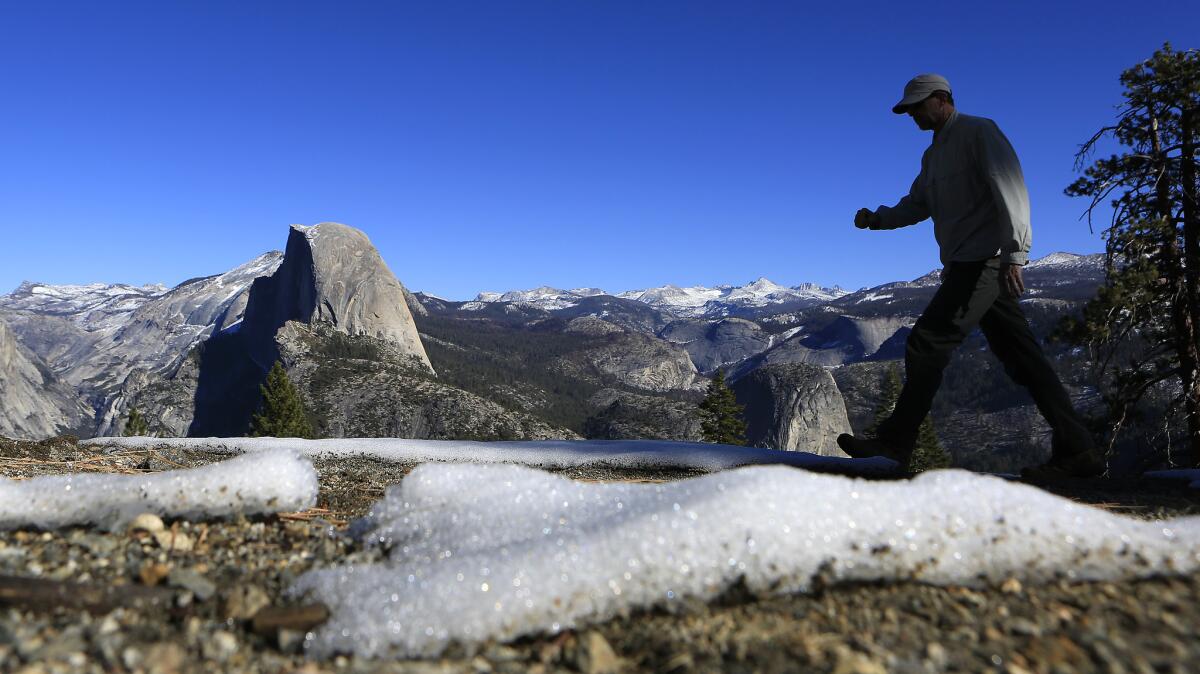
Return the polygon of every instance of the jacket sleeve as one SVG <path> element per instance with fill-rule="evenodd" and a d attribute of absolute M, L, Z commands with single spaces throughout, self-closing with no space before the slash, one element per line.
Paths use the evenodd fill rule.
<path fill-rule="evenodd" d="M 901 198 L 897 204 L 891 207 L 881 206 L 875 211 L 880 219 L 880 224 L 872 229 L 894 229 L 912 225 L 929 218 L 931 214 L 920 187 L 921 181 L 920 174 L 913 182 L 907 195 Z"/>
<path fill-rule="evenodd" d="M 981 128 L 977 143 L 977 148 L 983 181 L 987 184 L 996 205 L 1001 237 L 1001 254 L 1007 263 L 1022 265 L 1027 264 L 1031 243 L 1030 204 L 1021 166 L 1014 150 L 1008 140 L 994 123 L 988 123 Z"/>

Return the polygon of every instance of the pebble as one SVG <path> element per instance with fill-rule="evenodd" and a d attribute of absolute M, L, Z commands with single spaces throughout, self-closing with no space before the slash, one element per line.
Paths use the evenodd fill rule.
<path fill-rule="evenodd" d="M 238 640 L 233 634 L 225 630 L 218 630 L 212 634 L 211 638 L 203 645 L 202 650 L 205 657 L 209 658 L 221 663 L 227 662 L 238 650 Z"/>
<path fill-rule="evenodd" d="M 576 667 L 584 674 L 615 674 L 622 669 L 622 664 L 609 643 L 599 632 L 589 631 L 581 638 L 576 657 Z"/>
<path fill-rule="evenodd" d="M 170 570 L 167 578 L 170 585 L 188 590 L 199 600 L 206 601 L 216 593 L 216 586 L 213 582 L 194 570 L 176 567 Z"/>
<path fill-rule="evenodd" d="M 167 564 L 158 562 L 148 561 L 140 567 L 138 574 L 142 583 L 149 586 L 153 586 L 157 585 L 170 574 L 170 568 Z"/>
<path fill-rule="evenodd" d="M 132 533 L 142 531 L 153 534 L 164 530 L 164 524 L 161 518 L 153 513 L 148 512 L 137 515 L 128 525 L 127 530 Z"/>
<path fill-rule="evenodd" d="M 182 552 L 187 552 L 193 550 L 194 544 L 190 536 L 184 533 L 173 530 L 162 530 L 153 534 L 155 540 L 164 550 Z"/>
<path fill-rule="evenodd" d="M 241 584 L 234 587 L 225 598 L 222 610 L 222 617 L 227 620 L 249 620 L 261 609 L 271 604 L 271 600 L 267 593 L 258 586 L 250 584 Z"/>

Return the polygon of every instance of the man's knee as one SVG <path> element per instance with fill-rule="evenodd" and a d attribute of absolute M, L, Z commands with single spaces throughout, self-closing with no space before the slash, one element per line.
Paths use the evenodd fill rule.
<path fill-rule="evenodd" d="M 944 369 L 948 364 L 955 345 L 952 341 L 939 336 L 935 331 L 925 329 L 919 323 L 909 335 L 906 341 L 905 359 L 909 367 L 933 368 Z"/>

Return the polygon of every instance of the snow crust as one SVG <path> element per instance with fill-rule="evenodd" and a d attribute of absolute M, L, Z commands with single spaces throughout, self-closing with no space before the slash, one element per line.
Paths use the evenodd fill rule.
<path fill-rule="evenodd" d="M 908 580 L 976 586 L 1013 577 L 1028 581 L 1118 579 L 1195 570 L 1200 563 L 1200 516 L 1157 522 L 1135 520 L 1077 504 L 1025 485 L 959 471 L 928 472 L 911 481 L 871 482 L 780 467 L 751 467 L 666 484 L 587 484 L 521 466 L 426 464 L 389 489 L 359 526 L 369 543 L 389 548 L 389 562 L 314 571 L 301 576 L 291 591 L 323 601 L 332 609 L 332 619 L 307 639 L 307 647 L 318 656 L 351 651 L 361 655 L 431 656 L 455 641 L 469 648 L 482 641 L 573 628 L 637 608 L 676 604 L 685 598 L 712 599 L 738 582 L 757 595 L 804 592 L 823 582 Z"/>
<path fill-rule="evenodd" d="M 234 453 L 284 449 L 311 456 L 372 456 L 399 462 L 446 462 L 515 464 L 554 469 L 600 466 L 623 468 L 685 468 L 713 471 L 748 465 L 776 464 L 868 476 L 886 475 L 895 472 L 895 462 L 882 458 L 860 459 L 820 456 L 808 453 L 704 443 L 636 440 L 563 440 L 491 442 L 448 440 L 421 440 L 390 438 L 357 438 L 310 440 L 291 438 L 169 438 L 123 437 L 86 439 L 80 445 L 127 448 L 171 447 Z"/>
<path fill-rule="evenodd" d="M 241 456 L 208 466 L 141 475 L 121 475 L 82 473 L 37 477 L 23 482 L 0 478 L 0 530 L 29 526 L 46 529 L 83 524 L 93 524 L 113 529 L 123 526 L 138 514 L 149 512 L 168 517 L 203 518 L 300 510 L 315 506 L 318 488 L 317 476 L 311 462 L 295 451 L 277 449 Z"/>

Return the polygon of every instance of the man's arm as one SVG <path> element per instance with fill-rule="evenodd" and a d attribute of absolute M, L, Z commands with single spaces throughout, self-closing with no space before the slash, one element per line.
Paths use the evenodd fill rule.
<path fill-rule="evenodd" d="M 990 122 L 981 128 L 977 143 L 982 178 L 989 187 L 997 207 L 997 214 L 1002 231 L 1001 254 L 1005 262 L 1015 265 L 1027 264 L 1031 243 L 1030 210 L 1028 194 L 1019 161 L 1010 143 L 995 124 Z"/>
<path fill-rule="evenodd" d="M 930 212 L 919 189 L 920 175 L 913 182 L 908 195 L 902 197 L 898 203 L 892 207 L 881 206 L 874 211 L 865 208 L 861 209 L 855 214 L 855 227 L 875 230 L 894 229 L 915 224 L 930 217 Z"/>

